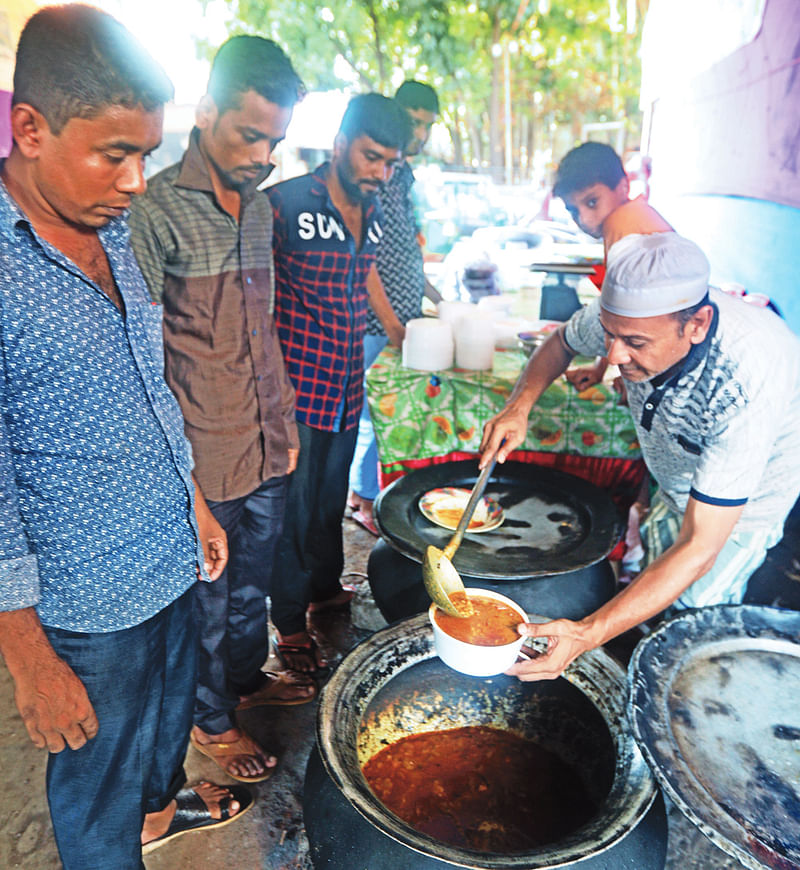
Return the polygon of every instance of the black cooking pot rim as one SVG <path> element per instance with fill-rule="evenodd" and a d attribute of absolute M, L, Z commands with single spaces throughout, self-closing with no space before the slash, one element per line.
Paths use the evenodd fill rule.
<path fill-rule="evenodd" d="M 569 573 L 595 564 L 607 556 L 620 540 L 624 527 L 620 514 L 607 492 L 582 478 L 565 472 L 528 463 L 509 461 L 495 468 L 485 492 L 500 502 L 509 516 L 515 511 L 503 502 L 525 496 L 532 496 L 566 506 L 569 512 L 578 518 L 582 532 L 551 548 L 538 550 L 526 545 L 524 529 L 512 535 L 508 521 L 494 531 L 465 536 L 452 561 L 460 574 L 491 579 L 524 578 Z M 418 507 L 419 498 L 430 490 L 446 486 L 471 488 L 478 476 L 477 459 L 434 464 L 414 470 L 394 481 L 378 495 L 374 511 L 376 524 L 383 538 L 395 549 L 409 558 L 421 563 L 428 545 L 444 548 L 453 533 L 435 525 L 423 517 Z"/>
<path fill-rule="evenodd" d="M 564 678 L 588 696 L 605 720 L 616 748 L 616 769 L 609 796 L 594 819 L 554 845 L 518 854 L 483 853 L 451 846 L 420 833 L 389 812 L 373 794 L 360 771 L 356 748 L 358 728 L 371 699 L 394 675 L 436 657 L 428 615 L 421 614 L 378 631 L 354 648 L 338 667 L 321 693 L 317 717 L 317 741 L 322 761 L 330 777 L 354 808 L 383 833 L 419 853 L 459 866 L 489 870 L 519 870 L 532 867 L 551 868 L 566 866 L 609 849 L 636 827 L 651 806 L 656 793 L 654 780 L 629 730 L 625 713 L 626 687 L 624 670 L 601 649 L 584 654 L 570 666 Z"/>
<path fill-rule="evenodd" d="M 800 816 L 797 811 L 798 745 L 800 730 L 795 689 L 800 668 L 800 612 L 756 605 L 722 605 L 686 611 L 665 622 L 638 645 L 629 665 L 629 716 L 634 736 L 657 779 L 676 806 L 714 844 L 749 869 L 800 866 Z"/>

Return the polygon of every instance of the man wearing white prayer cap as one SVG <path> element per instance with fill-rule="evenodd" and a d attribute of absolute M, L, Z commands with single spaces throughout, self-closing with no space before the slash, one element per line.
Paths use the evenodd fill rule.
<path fill-rule="evenodd" d="M 777 315 L 708 287 L 709 263 L 697 245 L 673 232 L 623 237 L 610 248 L 601 296 L 575 314 L 536 351 L 505 408 L 485 425 L 482 447 L 482 467 L 505 438 L 497 456 L 501 463 L 525 439 L 529 412 L 549 384 L 564 372 L 575 354 L 607 356 L 626 382 L 629 405 L 648 471 L 659 486 L 648 521 L 663 545 L 649 547 L 646 568 L 611 600 L 581 621 L 559 620 L 525 627 L 525 634 L 550 638 L 547 655 L 514 666 L 508 671 L 524 680 L 556 678 L 576 656 L 667 610 L 742 602 L 748 579 L 783 533 L 784 521 L 800 492 L 800 341 Z"/>

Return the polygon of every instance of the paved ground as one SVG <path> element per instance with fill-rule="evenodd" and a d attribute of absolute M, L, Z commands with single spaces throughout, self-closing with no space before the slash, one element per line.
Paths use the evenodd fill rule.
<path fill-rule="evenodd" d="M 306 761 L 313 745 L 316 703 L 291 708 L 263 708 L 242 713 L 242 723 L 281 759 L 278 771 L 270 780 L 254 786 L 258 805 L 239 822 L 212 833 L 192 834 L 179 839 L 146 857 L 146 870 L 217 870 L 224 867 L 234 870 L 307 870 L 311 868 L 302 817 L 302 787 Z M 0 763 L 5 785 L 0 795 L 0 869 L 54 870 L 60 866 L 54 844 L 44 796 L 44 757 L 28 741 L 13 704 L 13 688 L 5 668 L 0 665 Z M 357 590 L 351 613 L 319 621 L 316 628 L 339 656 L 384 623 L 373 603 L 366 580 L 366 561 L 374 539 L 349 520 L 345 520 L 346 561 L 344 581 L 354 583 Z M 670 812 L 670 840 L 666 870 L 734 870 L 742 865 L 718 850 L 677 812 Z M 792 606 L 798 607 L 800 564 L 800 523 L 796 518 L 781 545 L 772 552 L 768 570 L 789 583 Z M 190 748 L 186 763 L 190 783 L 202 778 L 227 781 L 213 763 Z M 778 593 L 768 598 L 786 604 Z"/>

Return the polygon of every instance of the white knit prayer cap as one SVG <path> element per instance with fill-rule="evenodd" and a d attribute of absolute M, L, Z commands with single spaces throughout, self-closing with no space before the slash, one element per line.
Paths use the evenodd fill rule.
<path fill-rule="evenodd" d="M 644 235 L 638 234 L 625 236 L 613 244 L 607 255 L 607 269 L 601 292 L 601 306 L 612 314 L 635 318 L 649 317 L 676 312 L 699 303 L 707 293 L 710 268 L 707 258 L 696 244 L 674 232 L 664 232 Z"/>

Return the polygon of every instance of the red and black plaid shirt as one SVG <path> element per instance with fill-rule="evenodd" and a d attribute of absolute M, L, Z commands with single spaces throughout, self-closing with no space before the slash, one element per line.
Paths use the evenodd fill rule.
<path fill-rule="evenodd" d="M 379 207 L 374 197 L 365 204 L 362 243 L 359 249 L 339 212 L 330 200 L 325 181 L 330 166 L 324 163 L 312 173 L 277 184 L 268 190 L 274 213 L 273 244 L 276 279 L 276 299 L 275 318 L 288 372 L 296 391 L 296 416 L 298 421 L 317 429 L 337 432 L 357 426 L 363 402 L 363 342 L 368 304 L 367 275 L 375 259 L 375 251 L 381 235 Z"/>

